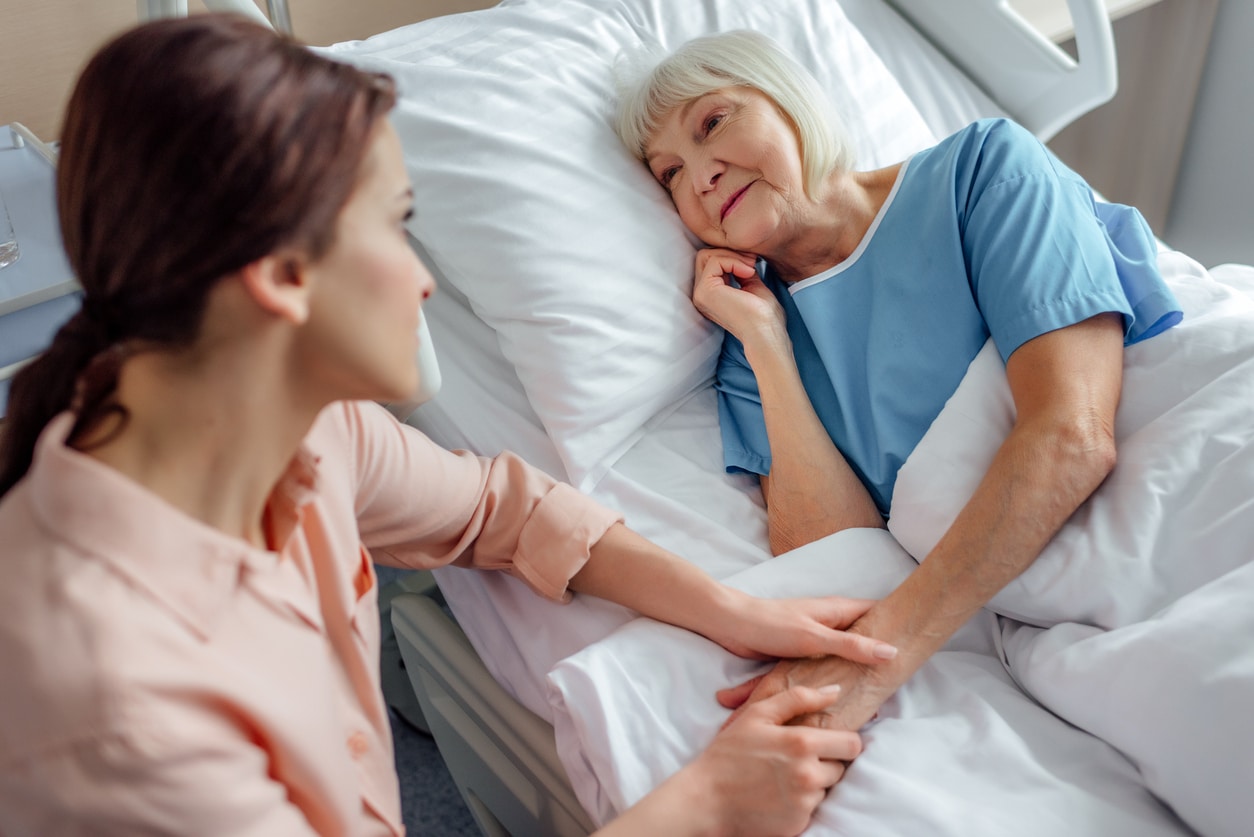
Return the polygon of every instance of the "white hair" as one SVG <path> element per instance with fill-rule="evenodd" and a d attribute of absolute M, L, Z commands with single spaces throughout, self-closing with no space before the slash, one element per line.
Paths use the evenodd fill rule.
<path fill-rule="evenodd" d="M 827 96 L 813 77 L 769 37 L 744 29 L 692 39 L 667 55 L 655 50 L 642 50 L 622 56 L 617 64 L 618 106 L 615 129 L 626 146 L 643 161 L 647 145 L 669 115 L 681 105 L 719 89 L 735 86 L 752 88 L 766 95 L 791 123 L 798 137 L 806 192 L 813 197 L 830 172 L 851 169 L 855 161 L 852 147 Z"/>

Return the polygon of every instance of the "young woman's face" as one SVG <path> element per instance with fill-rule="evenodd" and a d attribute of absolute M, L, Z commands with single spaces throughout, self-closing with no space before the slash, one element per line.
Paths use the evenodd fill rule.
<path fill-rule="evenodd" d="M 806 200 L 799 142 L 792 126 L 770 98 L 753 88 L 729 87 L 711 92 L 672 111 L 646 146 L 646 161 L 655 178 L 668 190 L 679 215 L 689 230 L 708 245 L 768 255 L 773 246 L 787 239 L 798 208 Z"/>
<path fill-rule="evenodd" d="M 422 302 L 435 289 L 434 281 L 407 242 L 404 223 L 411 214 L 413 194 L 405 168 L 399 137 L 386 120 L 375 132 L 363 164 L 359 182 L 337 221 L 335 241 L 328 253 L 310 267 L 313 283 L 307 332 L 318 356 L 311 365 L 310 374 L 324 376 L 336 398 L 403 400 L 417 391 L 418 373 L 416 357 L 418 317 Z"/>

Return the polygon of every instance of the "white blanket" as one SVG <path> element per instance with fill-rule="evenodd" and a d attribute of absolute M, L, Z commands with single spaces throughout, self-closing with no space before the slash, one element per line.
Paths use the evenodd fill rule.
<path fill-rule="evenodd" d="M 1247 717 L 1254 698 L 1254 316 L 1254 299 L 1218 282 L 1186 257 L 1166 252 L 1160 262 L 1187 313 L 1184 324 L 1126 352 L 1125 388 L 1117 424 L 1120 458 L 1115 472 L 1024 577 L 1004 591 L 891 699 L 864 732 L 866 749 L 823 805 L 809 834 L 992 835 L 1122 835 L 1246 833 L 1254 814 L 1254 723 Z M 635 801 L 701 750 L 727 716 L 712 694 L 763 669 L 686 632 L 638 619 L 556 666 L 548 678 L 560 753 L 584 804 L 604 821 Z M 766 597 L 830 593 L 877 596 L 892 588 L 928 552 L 975 486 L 1014 417 L 1003 370 L 994 355 L 981 355 L 898 478 L 891 533 L 852 529 L 736 575 L 729 583 Z"/>
<path fill-rule="evenodd" d="M 1162 253 L 1160 263 L 1186 314 L 1182 325 L 1125 351 L 1124 388 L 1115 425 L 1119 457 L 1116 469 L 1024 574 L 995 597 L 989 608 L 1024 623 L 1006 628 L 1005 647 L 1011 672 L 1048 709 L 1120 748 L 1140 769 L 1149 788 L 1169 802 L 1186 821 L 1206 834 L 1249 834 L 1254 822 L 1254 725 L 1249 716 L 1254 698 L 1254 297 L 1213 279 L 1201 266 L 1179 253 Z M 1013 405 L 1001 362 L 987 345 L 899 475 L 889 529 L 911 554 L 922 561 L 973 492 L 1013 420 Z"/>

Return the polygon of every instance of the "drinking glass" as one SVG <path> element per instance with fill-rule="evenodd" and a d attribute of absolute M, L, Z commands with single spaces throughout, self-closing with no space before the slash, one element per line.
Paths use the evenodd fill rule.
<path fill-rule="evenodd" d="M 20 251 L 16 237 L 7 209 L 2 192 L 0 192 L 0 270 L 18 260 L 20 256 Z"/>

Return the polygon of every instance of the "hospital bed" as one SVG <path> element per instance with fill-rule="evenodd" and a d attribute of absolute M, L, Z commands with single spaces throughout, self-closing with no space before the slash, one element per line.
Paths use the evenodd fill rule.
<path fill-rule="evenodd" d="M 751 27 L 777 38 L 819 77 L 848 122 L 863 168 L 895 162 L 981 116 L 1010 115 L 1044 139 L 1113 95 L 1117 81 L 1110 27 L 1101 0 L 1069 0 L 1079 60 L 1073 60 L 1025 24 L 1003 0 L 508 0 L 490 9 L 436 19 L 326 49 L 330 55 L 396 76 L 402 97 L 394 116 L 416 190 L 415 245 L 441 286 L 425 308 L 443 379 L 441 393 L 405 418 L 443 445 L 493 454 L 507 447 L 624 513 L 630 526 L 724 579 L 771 593 L 766 543 L 765 514 L 754 480 L 723 473 L 711 376 L 721 338 L 688 303 L 693 245 L 646 172 L 619 147 L 610 128 L 611 66 L 621 50 L 653 41 L 667 48 L 710 30 Z M 392 620 L 413 690 L 464 797 L 485 835 L 581 835 L 623 809 L 704 742 L 668 739 L 603 693 L 606 684 L 628 685 L 632 699 L 660 701 L 692 692 L 711 695 L 693 729 L 718 722 L 712 691 L 748 672 L 703 647 L 704 640 L 651 624 L 610 603 L 581 597 L 565 606 L 541 600 L 509 576 L 438 570 L 439 596 L 406 593 L 391 600 Z M 1190 830 L 1143 788 L 1124 757 L 1026 700 L 1006 671 L 996 630 L 958 638 L 951 668 L 934 674 L 920 703 L 963 702 L 979 682 L 997 711 L 974 713 L 981 734 L 949 739 L 953 729 L 910 728 L 919 747 L 1020 750 L 1015 770 L 987 769 L 995 794 L 971 798 L 971 784 L 929 788 L 911 768 L 909 747 L 893 755 L 890 735 L 877 748 L 901 784 L 873 773 L 879 762 L 862 760 L 840 788 L 842 812 L 818 819 L 815 833 L 1047 834 L 1181 834 Z M 886 593 L 897 553 L 874 534 L 856 532 L 829 549 L 823 540 L 784 560 L 838 566 L 844 553 L 884 551 L 884 575 L 849 567 L 851 583 L 867 595 Z M 184 13 L 185 1 L 141 2 L 142 15 Z M 685 649 L 679 663 L 650 656 L 660 647 Z M 210 7 L 236 7 L 261 17 L 253 3 L 207 0 Z M 1028 734 L 996 725 L 1021 716 Z M 1080 806 L 1085 827 L 1076 827 L 1067 806 Z M 269 3 L 277 21 L 286 20 L 285 3 Z M 954 749 L 954 762 L 967 762 L 973 753 Z"/>

